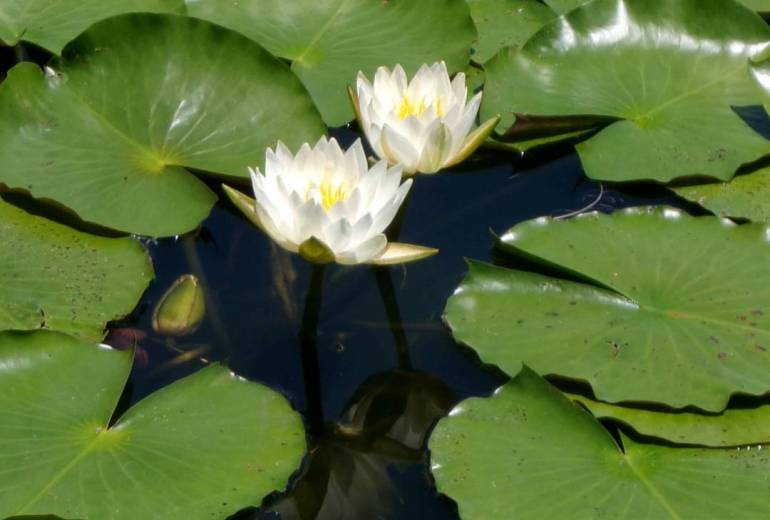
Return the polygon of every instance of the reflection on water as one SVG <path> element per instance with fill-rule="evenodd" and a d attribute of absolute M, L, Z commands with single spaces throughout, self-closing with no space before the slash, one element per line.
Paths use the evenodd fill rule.
<path fill-rule="evenodd" d="M 399 496 L 396 482 L 399 473 L 411 465 L 422 465 L 425 455 L 422 450 L 430 428 L 437 420 L 448 412 L 455 400 L 451 391 L 443 382 L 428 374 L 397 369 L 371 378 L 358 389 L 339 424 L 331 425 L 317 441 L 309 456 L 303 473 L 290 493 L 269 508 L 287 518 L 311 519 L 316 518 L 392 518 L 393 498 Z"/>
<path fill-rule="evenodd" d="M 155 390 L 212 361 L 224 361 L 238 374 L 280 390 L 307 419 L 317 413 L 320 426 L 309 439 L 310 451 L 287 493 L 268 497 L 262 511 L 243 511 L 237 518 L 275 518 L 278 512 L 288 519 L 398 518 L 458 518 L 453 502 L 437 494 L 428 471 L 426 439 L 434 423 L 458 401 L 472 395 L 488 395 L 506 379 L 501 373 L 480 363 L 472 352 L 456 345 L 440 320 L 445 301 L 464 275 L 466 257 L 492 261 L 493 232 L 498 235 L 519 221 L 543 215 L 563 215 L 592 203 L 599 209 L 660 202 L 660 191 L 633 198 L 605 186 L 599 200 L 600 186 L 584 180 L 575 154 L 567 154 L 544 165 L 519 165 L 517 173 L 503 156 L 438 175 L 417 178 L 400 233 L 400 240 L 440 248 L 440 254 L 422 262 L 386 269 L 328 266 L 323 281 L 323 298 L 314 345 L 318 362 L 317 394 L 311 389 L 307 400 L 299 335 L 310 270 L 304 262 L 276 247 L 224 204 L 217 207 L 198 232 L 173 240 L 147 241 L 158 276 L 133 314 L 114 328 L 113 341 L 138 344 L 140 356 L 120 406 L 124 409 Z M 190 336 L 171 338 L 152 332 L 152 309 L 173 281 L 187 272 L 196 275 L 205 288 L 207 314 L 200 328 Z"/>

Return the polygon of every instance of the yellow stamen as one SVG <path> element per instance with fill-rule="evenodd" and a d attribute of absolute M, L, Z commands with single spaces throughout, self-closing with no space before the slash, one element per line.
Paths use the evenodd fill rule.
<path fill-rule="evenodd" d="M 436 99 L 435 104 L 435 111 L 437 116 L 439 117 L 443 117 L 445 112 L 443 106 L 442 99 L 438 98 L 440 99 Z"/>
<path fill-rule="evenodd" d="M 328 211 L 336 204 L 347 199 L 349 195 L 343 185 L 341 184 L 335 186 L 330 180 L 325 179 L 319 187 L 319 192 L 321 200 L 321 204 L 324 210 Z"/>
<path fill-rule="evenodd" d="M 405 95 L 402 100 L 397 113 L 399 119 L 403 120 L 411 115 L 416 116 L 420 116 L 428 107 L 422 99 L 417 105 Z M 443 117 L 445 113 L 442 99 L 439 98 L 434 101 L 433 106 L 435 112 L 438 117 Z"/>
<path fill-rule="evenodd" d="M 411 115 L 418 116 L 422 114 L 426 110 L 426 106 L 422 100 L 417 104 L 414 103 L 405 95 L 402 100 L 398 112 L 398 117 L 402 120 L 406 118 Z"/>

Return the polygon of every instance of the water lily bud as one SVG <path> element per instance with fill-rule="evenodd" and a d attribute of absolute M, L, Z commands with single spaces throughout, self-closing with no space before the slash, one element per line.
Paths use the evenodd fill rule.
<path fill-rule="evenodd" d="M 163 296 L 154 311 L 152 323 L 153 329 L 156 333 L 172 336 L 185 336 L 194 333 L 202 322 L 205 312 L 205 298 L 202 286 L 197 278 L 191 274 L 181 276 L 176 280 Z"/>
<path fill-rule="evenodd" d="M 465 75 L 459 72 L 451 82 L 445 63 L 439 62 L 431 66 L 423 65 L 409 83 L 402 67 L 397 64 L 392 72 L 386 67 L 380 67 L 376 72 L 373 85 L 360 71 L 357 80 L 356 89 L 349 88 L 349 92 L 359 123 L 371 146 L 379 157 L 385 159 L 391 164 L 402 164 L 406 174 L 423 173 L 433 173 L 461 162 L 477 149 L 491 133 L 499 121 L 499 117 L 492 118 L 471 133 L 478 111 L 482 94 L 478 93 L 468 103 Z"/>
<path fill-rule="evenodd" d="M 417 260 L 434 254 L 437 250 L 419 246 L 388 242 L 384 232 L 395 216 L 406 196 L 412 181 L 401 182 L 401 166 L 388 168 L 386 161 L 380 161 L 370 169 L 360 140 L 356 141 L 347 151 L 343 151 L 336 140 L 322 137 L 313 148 L 305 143 L 295 156 L 280 141 L 275 151 L 267 149 L 264 174 L 257 170 L 251 170 L 255 200 L 225 186 L 225 192 L 237 207 L 254 223 L 285 249 L 301 254 L 306 260 L 316 263 L 336 262 L 342 264 L 370 263 L 383 265 Z"/>

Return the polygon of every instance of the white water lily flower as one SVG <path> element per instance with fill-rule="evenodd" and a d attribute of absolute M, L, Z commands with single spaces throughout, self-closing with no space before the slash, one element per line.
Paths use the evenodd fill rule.
<path fill-rule="evenodd" d="M 317 263 L 337 262 L 343 264 L 373 263 L 388 264 L 417 260 L 435 253 L 435 249 L 388 242 L 383 232 L 392 221 L 410 189 L 411 180 L 400 183 L 402 171 L 400 165 L 389 169 L 386 161 L 381 161 L 369 169 L 361 141 L 357 140 L 347 151 L 343 151 L 336 140 L 322 137 L 313 148 L 304 143 L 295 157 L 280 141 L 275 150 L 267 148 L 264 174 L 257 170 L 250 170 L 255 200 L 225 186 L 225 191 L 233 202 L 259 227 L 284 248 Z"/>
<path fill-rule="evenodd" d="M 490 119 L 471 133 L 478 111 L 482 96 L 481 91 L 467 102 L 467 90 L 464 73 L 458 73 L 451 82 L 444 61 L 429 66 L 423 65 L 409 83 L 403 68 L 397 64 L 392 72 L 386 67 L 379 67 L 375 75 L 373 84 L 359 71 L 356 90 L 348 89 L 360 125 L 374 151 L 380 158 L 387 159 L 390 164 L 402 164 L 406 174 L 423 173 L 433 173 L 461 162 L 477 149 L 494 129 L 500 117 Z"/>

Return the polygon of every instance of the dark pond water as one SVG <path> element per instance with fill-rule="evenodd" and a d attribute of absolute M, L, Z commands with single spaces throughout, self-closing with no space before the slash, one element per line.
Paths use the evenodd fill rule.
<path fill-rule="evenodd" d="M 440 248 L 440 254 L 422 262 L 386 269 L 332 266 L 326 270 L 317 340 L 318 378 L 307 400 L 298 335 L 311 268 L 298 258 L 278 248 L 227 205 L 219 204 L 198 232 L 178 238 L 146 242 L 154 262 L 156 278 L 133 314 L 117 326 L 137 329 L 146 336 L 121 405 L 123 410 L 157 389 L 213 361 L 224 361 L 234 372 L 283 392 L 306 418 L 320 411 L 325 425 L 322 432 L 309 436 L 310 453 L 286 493 L 269 496 L 259 511 L 243 511 L 237 519 L 276 518 L 370 519 L 457 518 L 455 504 L 437 493 L 429 475 L 426 442 L 431 427 L 459 401 L 470 396 L 488 395 L 505 381 L 505 375 L 481 364 L 472 352 L 455 344 L 441 320 L 445 302 L 465 274 L 465 257 L 495 262 L 493 233 L 498 235 L 517 222 L 542 215 L 563 215 L 592 204 L 600 210 L 651 203 L 683 204 L 662 189 L 646 189 L 647 193 L 622 193 L 584 179 L 577 156 L 567 149 L 564 154 L 544 162 L 512 162 L 511 156 L 493 155 L 457 170 L 417 178 L 402 224 L 399 240 Z M 171 283 L 185 273 L 194 273 L 204 282 L 207 298 L 207 319 L 194 335 L 172 342 L 151 332 L 152 309 Z M 335 132 L 340 139 L 351 143 L 356 134 L 346 129 Z"/>

